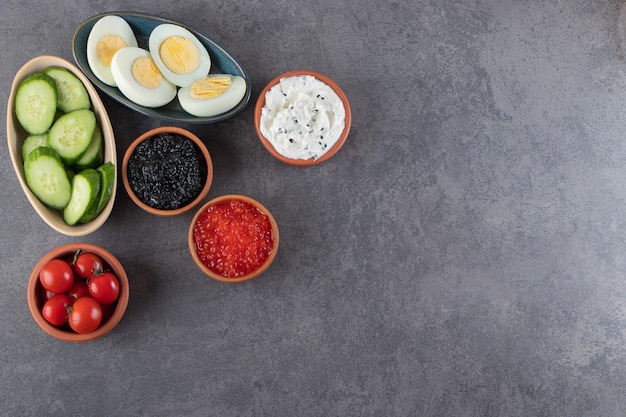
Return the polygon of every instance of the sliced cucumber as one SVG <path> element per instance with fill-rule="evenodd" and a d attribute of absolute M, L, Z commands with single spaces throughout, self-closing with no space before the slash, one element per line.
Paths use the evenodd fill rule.
<path fill-rule="evenodd" d="M 99 126 L 96 124 L 89 146 L 80 158 L 76 161 L 75 165 L 77 172 L 87 168 L 95 168 L 99 166 L 103 163 L 103 139 L 102 132 Z"/>
<path fill-rule="evenodd" d="M 107 162 L 97 168 L 98 173 L 99 171 L 101 182 L 101 190 L 99 198 L 97 213 L 98 214 L 102 211 L 108 202 L 111 197 L 115 180 L 116 175 L 115 166 L 112 162 Z"/>
<path fill-rule="evenodd" d="M 63 115 L 51 126 L 48 136 L 48 146 L 54 149 L 60 156 L 66 165 L 73 165 L 85 152 L 90 145 L 97 122 L 95 115 L 90 109 L 78 109 Z"/>
<path fill-rule="evenodd" d="M 16 92 L 15 103 L 15 113 L 19 123 L 29 134 L 42 134 L 49 130 L 55 118 L 57 107 L 57 100 L 58 92 L 54 79 L 43 73 L 34 73 L 25 78 L 20 84 Z"/>
<path fill-rule="evenodd" d="M 60 209 L 64 209 L 70 200 L 71 194 L 71 184 L 61 159 L 53 149 L 46 147 L 38 147 L 29 153 L 25 161 L 24 169 L 26 182 L 33 194 L 44 204 L 53 208 Z"/>
<path fill-rule="evenodd" d="M 96 203 L 84 214 L 79 221 L 81 223 L 86 223 L 92 220 L 100 214 L 109 200 L 112 194 L 112 191 L 115 179 L 115 165 L 111 162 L 107 162 L 97 168 L 96 170 L 100 176 L 100 188 Z"/>
<path fill-rule="evenodd" d="M 24 140 L 21 151 L 22 151 L 22 156 L 24 162 L 29 153 L 38 147 L 42 146 L 46 146 L 47 142 L 47 134 L 43 134 L 35 135 L 30 135 Z"/>
<path fill-rule="evenodd" d="M 63 216 L 65 223 L 71 226 L 76 224 L 91 208 L 95 204 L 97 204 L 97 198 L 100 187 L 100 177 L 96 170 L 92 169 L 86 169 L 74 175 L 71 185 L 71 196 L 67 205 L 63 210 Z"/>
<path fill-rule="evenodd" d="M 60 110 L 66 113 L 79 109 L 89 109 L 91 105 L 90 97 L 82 81 L 74 74 L 66 68 L 52 66 L 45 69 L 43 72 L 55 80 L 58 92 L 57 99 L 57 104 Z"/>

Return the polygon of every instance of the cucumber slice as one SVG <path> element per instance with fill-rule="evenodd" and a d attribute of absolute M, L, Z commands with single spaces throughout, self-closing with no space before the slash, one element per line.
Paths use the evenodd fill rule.
<path fill-rule="evenodd" d="M 91 141 L 87 149 L 75 164 L 76 170 L 81 171 L 87 168 L 95 168 L 99 166 L 103 163 L 103 139 L 102 132 L 99 126 L 96 124 Z"/>
<path fill-rule="evenodd" d="M 26 182 L 32 192 L 43 204 L 56 209 L 63 209 L 68 204 L 71 194 L 71 185 L 64 166 L 60 158 L 55 151 L 47 147 L 38 147 L 29 153 L 25 161 L 24 169 Z"/>
<path fill-rule="evenodd" d="M 52 126 L 48 134 L 48 146 L 54 149 L 59 155 L 66 165 L 71 166 L 83 155 L 89 146 L 97 123 L 95 115 L 90 109 L 79 109 L 62 115 Z"/>
<path fill-rule="evenodd" d="M 16 92 L 15 103 L 15 113 L 19 123 L 29 134 L 42 134 L 49 130 L 54 120 L 57 108 L 57 100 L 58 92 L 54 79 L 43 73 L 34 73 L 25 78 L 20 84 Z"/>
<path fill-rule="evenodd" d="M 98 173 L 93 169 L 86 169 L 74 175 L 71 185 L 71 196 L 67 205 L 63 210 L 63 218 L 66 224 L 70 225 L 74 225 L 91 209 L 92 205 L 97 204 L 97 198 L 100 187 L 100 178 Z"/>
<path fill-rule="evenodd" d="M 96 169 L 100 175 L 101 183 L 101 190 L 98 203 L 97 211 L 96 215 L 100 214 L 108 202 L 111 197 L 115 180 L 116 173 L 115 170 L 115 165 L 111 162 L 107 162 L 102 165 Z"/>
<path fill-rule="evenodd" d="M 25 139 L 21 149 L 23 161 L 25 161 L 28 154 L 38 147 L 47 145 L 47 134 L 42 134 L 38 135 L 30 135 Z"/>
<path fill-rule="evenodd" d="M 91 108 L 91 103 L 89 95 L 82 81 L 74 74 L 66 68 L 52 66 L 45 69 L 43 72 L 55 80 L 58 92 L 57 99 L 57 105 L 60 110 L 66 113 L 79 109 L 87 109 Z"/>
<path fill-rule="evenodd" d="M 111 196 L 115 178 L 115 167 L 112 162 L 108 162 L 96 168 L 96 170 L 100 176 L 100 190 L 97 198 L 97 202 L 83 215 L 79 221 L 81 223 L 86 223 L 91 221 L 101 213 Z"/>

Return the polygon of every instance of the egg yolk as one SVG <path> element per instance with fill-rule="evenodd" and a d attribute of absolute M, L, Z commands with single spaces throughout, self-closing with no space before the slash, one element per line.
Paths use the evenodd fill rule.
<path fill-rule="evenodd" d="M 200 54 L 195 44 L 190 40 L 183 36 L 171 36 L 164 40 L 159 49 L 160 56 L 165 66 L 171 71 L 176 74 L 188 74 L 193 72 L 200 64 Z"/>
<path fill-rule="evenodd" d="M 153 60 L 149 57 L 143 57 L 136 59 L 132 64 L 131 69 L 131 73 L 134 79 L 141 85 L 147 88 L 156 88 L 162 83 L 163 76 Z"/>
<path fill-rule="evenodd" d="M 215 77 L 204 77 L 194 82 L 190 87 L 190 93 L 193 98 L 200 99 L 205 99 L 214 98 L 221 95 L 227 90 L 231 83 L 231 78 L 226 76 L 219 76 Z"/>
<path fill-rule="evenodd" d="M 96 53 L 98 58 L 105 66 L 110 67 L 112 59 L 114 55 L 118 50 L 127 46 L 127 45 L 123 38 L 116 34 L 108 34 L 99 39 L 96 46 Z"/>

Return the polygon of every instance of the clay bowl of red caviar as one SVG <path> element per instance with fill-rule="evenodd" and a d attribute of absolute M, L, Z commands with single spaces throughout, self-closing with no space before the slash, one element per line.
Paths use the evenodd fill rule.
<path fill-rule="evenodd" d="M 283 163 L 296 166 L 309 166 L 319 164 L 333 157 L 342 147 L 346 141 L 350 131 L 352 118 L 350 105 L 347 96 L 338 84 L 329 77 L 321 73 L 307 70 L 294 70 L 280 75 L 271 80 L 260 93 L 254 109 L 254 120 L 256 132 L 261 143 L 272 156 Z"/>
<path fill-rule="evenodd" d="M 33 319 L 45 333 L 59 340 L 69 342 L 85 342 L 103 337 L 114 329 L 124 316 L 129 300 L 129 283 L 127 274 L 119 259 L 109 251 L 97 245 L 81 242 L 63 244 L 51 250 L 40 258 L 32 270 L 27 287 L 27 302 Z"/>
<path fill-rule="evenodd" d="M 192 210 L 207 196 L 212 182 L 213 174 L 212 159 L 206 146 L 198 136 L 185 129 L 173 126 L 164 126 L 147 131 L 133 141 L 126 151 L 122 163 L 122 180 L 127 193 L 133 202 L 146 212 L 159 216 L 177 216 Z"/>
<path fill-rule="evenodd" d="M 268 209 L 259 202 L 249 197 L 241 195 L 225 195 L 213 199 L 201 207 L 194 216 L 188 232 L 188 244 L 193 259 L 200 270 L 209 277 L 221 282 L 236 283 L 252 280 L 265 272 L 271 265 L 277 253 L 279 242 L 279 231 L 276 221 Z"/>

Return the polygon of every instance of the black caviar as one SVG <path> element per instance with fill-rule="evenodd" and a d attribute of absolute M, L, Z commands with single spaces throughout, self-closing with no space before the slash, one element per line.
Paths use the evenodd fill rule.
<path fill-rule="evenodd" d="M 127 173 L 129 184 L 136 196 L 147 205 L 156 209 L 169 210 L 181 208 L 195 199 L 201 191 L 207 179 L 207 165 L 204 155 L 193 141 L 177 134 L 167 133 L 161 133 L 145 140 L 136 147 L 129 159 L 127 169 Z"/>

